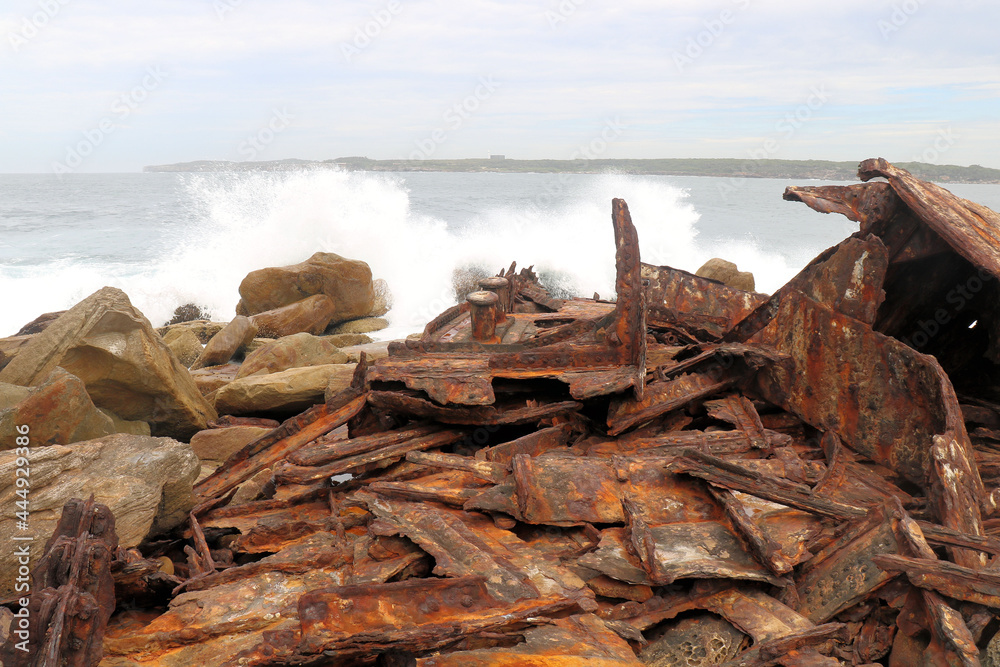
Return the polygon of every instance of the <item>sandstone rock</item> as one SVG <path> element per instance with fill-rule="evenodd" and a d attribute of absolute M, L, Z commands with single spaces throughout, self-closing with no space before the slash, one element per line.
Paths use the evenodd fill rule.
<path fill-rule="evenodd" d="M 220 389 L 216 395 L 216 406 L 220 414 L 240 414 L 275 411 L 286 412 L 299 412 L 324 401 L 326 389 L 332 377 L 353 376 L 353 364 L 332 364 L 327 365 L 288 369 L 276 373 L 246 377 L 235 381 Z"/>
<path fill-rule="evenodd" d="M 67 311 L 56 311 L 54 312 L 44 313 L 25 325 L 18 331 L 17 336 L 29 335 L 39 333 L 45 329 L 50 324 Z"/>
<path fill-rule="evenodd" d="M 328 400 L 351 385 L 356 364 L 347 364 L 339 366 L 336 371 L 330 375 L 324 393 L 324 400 Z"/>
<path fill-rule="evenodd" d="M 176 328 L 171 330 L 163 337 L 164 341 L 178 359 L 184 366 L 189 367 L 199 358 L 203 351 L 203 347 L 201 342 L 197 335 L 189 328 Z"/>
<path fill-rule="evenodd" d="M 0 414 L 0 449 L 13 449 L 15 445 L 16 427 L 21 424 L 29 426 L 32 446 L 53 445 L 65 445 L 116 433 L 114 420 L 95 407 L 82 381 L 58 366 L 49 375 L 42 384 L 30 390 L 23 400 Z"/>
<path fill-rule="evenodd" d="M 148 535 L 173 528 L 183 522 L 193 505 L 192 484 L 199 470 L 198 460 L 189 445 L 171 439 L 116 434 L 68 446 L 34 447 L 31 452 L 31 510 L 28 531 L 16 530 L 14 512 L 0 513 L 0 535 L 33 536 L 35 545 L 43 545 L 56 527 L 64 502 L 72 497 L 86 498 L 93 492 L 96 501 L 107 505 L 115 515 L 120 544 L 124 548 L 136 546 Z M 0 501 L 12 509 L 17 501 L 15 479 L 16 451 L 0 452 Z M 13 550 L 9 549 L 0 553 L 0 599 L 7 599 L 12 593 L 18 563 Z M 32 562 L 41 557 L 42 548 L 32 549 Z"/>
<path fill-rule="evenodd" d="M 260 497 L 268 483 L 270 482 L 273 476 L 273 472 L 271 468 L 265 468 L 245 482 L 239 485 L 236 492 L 228 506 L 234 506 L 253 501 Z"/>
<path fill-rule="evenodd" d="M 374 304 L 371 310 L 368 314 L 369 317 L 379 317 L 386 314 L 391 309 L 393 302 L 392 295 L 387 283 L 384 279 L 377 279 L 373 281 L 373 287 L 375 294 Z"/>
<path fill-rule="evenodd" d="M 387 349 L 390 341 L 379 341 L 342 348 L 342 352 L 348 355 L 348 360 L 352 363 L 358 363 L 360 360 L 360 353 L 365 352 L 369 362 L 389 356 Z"/>
<path fill-rule="evenodd" d="M 257 327 L 245 316 L 239 315 L 223 329 L 211 338 L 198 358 L 191 366 L 192 370 L 226 363 L 242 348 L 252 341 L 257 333 Z"/>
<path fill-rule="evenodd" d="M 347 259 L 332 253 L 317 252 L 303 263 L 290 266 L 266 268 L 251 272 L 242 282 L 239 288 L 241 300 L 237 306 L 237 314 L 252 315 L 289 305 L 310 296 L 323 294 L 329 297 L 335 305 L 335 314 L 338 321 L 368 316 L 375 304 L 375 295 L 370 268 L 365 262 Z"/>
<path fill-rule="evenodd" d="M 269 373 L 295 368 L 309 366 L 348 363 L 348 356 L 342 352 L 326 338 L 322 338 L 303 332 L 278 339 L 262 347 L 246 357 L 236 377 L 237 379 L 254 374 L 262 370 Z"/>
<path fill-rule="evenodd" d="M 236 379 L 236 375 L 239 371 L 241 365 L 234 363 L 227 364 L 191 371 L 191 375 L 200 393 L 206 397 Z"/>
<path fill-rule="evenodd" d="M 372 338 L 364 334 L 348 334 L 344 334 L 328 335 L 323 337 L 337 347 L 341 349 L 347 347 L 367 344 L 373 342 Z"/>
<path fill-rule="evenodd" d="M 219 429 L 210 429 L 199 432 L 192 437 L 190 444 L 195 454 L 203 461 L 213 461 L 221 463 L 227 460 L 231 455 L 251 442 L 273 430 L 269 428 L 251 427 L 228 427 Z"/>
<path fill-rule="evenodd" d="M 336 305 L 330 298 L 324 295 L 315 295 L 289 305 L 256 314 L 250 318 L 258 328 L 261 333 L 269 337 L 278 338 L 302 332 L 317 334 L 323 333 L 336 313 Z"/>
<path fill-rule="evenodd" d="M 245 357 L 248 356 L 265 345 L 273 342 L 278 339 L 272 338 L 256 337 L 249 343 L 245 347 L 244 351 Z"/>
<path fill-rule="evenodd" d="M 0 339 L 0 369 L 4 368 L 16 356 L 20 349 L 34 338 L 34 334 L 30 335 L 9 337 Z"/>
<path fill-rule="evenodd" d="M 120 433 L 134 435 L 147 436 L 151 436 L 151 429 L 149 423 L 137 420 L 132 421 L 123 419 L 114 413 L 110 411 L 98 408 L 100 412 L 108 416 L 114 424 L 115 433 Z"/>
<path fill-rule="evenodd" d="M 331 328 L 330 333 L 334 335 L 339 334 L 364 334 L 384 329 L 389 326 L 388 321 L 383 318 L 373 318 L 362 318 L 340 323 Z"/>
<path fill-rule="evenodd" d="M 150 422 L 154 434 L 185 438 L 207 426 L 207 421 L 218 415 L 199 393 L 188 371 L 155 332 L 142 313 L 133 307 L 124 293 L 116 288 L 105 287 L 73 307 L 24 346 L 0 374 L 0 382 L 31 386 L 41 383 L 56 366 L 60 366 L 83 381 L 95 405 L 112 411 L 124 419 Z"/>
<path fill-rule="evenodd" d="M 166 325 L 157 329 L 157 332 L 165 339 L 173 332 L 178 331 L 189 330 L 196 335 L 202 344 L 207 344 L 209 340 L 226 326 L 226 323 L 220 322 L 214 322 L 207 320 L 195 320 L 170 325 Z"/>
<path fill-rule="evenodd" d="M 5 410 L 13 407 L 28 397 L 31 393 L 31 388 L 5 383 L 0 383 L 0 410 Z"/>
<path fill-rule="evenodd" d="M 752 273 L 739 271 L 736 264 L 719 258 L 712 258 L 696 271 L 695 275 L 721 282 L 727 286 L 745 291 L 755 291 L 755 281 Z"/>

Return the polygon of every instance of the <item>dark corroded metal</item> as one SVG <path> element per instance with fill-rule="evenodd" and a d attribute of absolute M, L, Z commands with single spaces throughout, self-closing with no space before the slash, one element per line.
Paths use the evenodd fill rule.
<path fill-rule="evenodd" d="M 710 279 L 700 277 L 681 270 L 665 266 L 658 267 L 642 263 L 641 270 L 642 278 L 647 281 L 646 296 L 648 307 L 647 317 L 650 326 L 677 325 L 692 333 L 702 332 L 715 339 L 719 338 L 755 309 L 767 301 L 767 295 L 739 290 Z"/>
<path fill-rule="evenodd" d="M 23 623 L 16 616 L 12 623 L 8 639 L 0 651 L 3 664 L 12 667 L 56 666 L 89 667 L 99 664 L 103 655 L 102 642 L 109 619 L 115 607 L 115 590 L 110 565 L 118 547 L 115 518 L 107 506 L 95 503 L 92 495 L 89 500 L 71 499 L 64 506 L 60 520 L 52 536 L 45 545 L 45 552 L 32 574 L 30 599 L 21 603 Z"/>
<path fill-rule="evenodd" d="M 756 376 L 760 395 L 796 414 L 814 426 L 832 431 L 856 451 L 890 467 L 918 484 L 931 479 L 931 501 L 941 524 L 972 535 L 983 535 L 980 505 L 986 498 L 956 396 L 947 376 L 934 359 L 918 353 L 901 342 L 878 333 L 860 321 L 841 314 L 792 290 L 785 294 L 775 318 L 749 342 L 767 345 L 791 356 L 794 366 L 772 365 Z M 980 556 L 956 551 L 958 562 L 969 567 L 985 564 Z"/>

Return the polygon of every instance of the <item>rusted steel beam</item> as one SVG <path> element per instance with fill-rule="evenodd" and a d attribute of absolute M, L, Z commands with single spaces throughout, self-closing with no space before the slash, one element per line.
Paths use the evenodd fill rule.
<path fill-rule="evenodd" d="M 390 482 L 375 481 L 369 484 L 368 489 L 385 497 L 400 500 L 422 502 L 437 502 L 462 509 L 467 502 L 482 494 L 487 484 L 471 473 L 450 471 L 446 473 L 430 474 L 410 481 Z"/>
<path fill-rule="evenodd" d="M 26 622 L 13 621 L 6 643 L 0 649 L 2 664 L 12 667 L 54 666 L 91 667 L 100 663 L 103 654 L 102 643 L 109 619 L 115 607 L 115 590 L 110 566 L 119 545 L 114 516 L 107 506 L 95 503 L 92 495 L 89 500 L 71 499 L 65 504 L 58 524 L 33 572 L 30 598 L 21 604 Z"/>
<path fill-rule="evenodd" d="M 510 603 L 499 602 L 489 594 L 483 576 L 470 576 L 452 579 L 423 579 L 364 586 L 342 586 L 306 593 L 299 598 L 298 613 L 301 624 L 301 652 L 305 655 L 324 654 L 327 659 L 343 659 L 380 654 L 404 644 L 412 652 L 425 652 L 454 643 L 464 635 L 486 632 L 503 632 L 532 625 L 531 619 L 573 608 L 575 603 L 566 600 L 526 599 Z"/>
<path fill-rule="evenodd" d="M 533 423 L 549 418 L 574 412 L 583 407 L 581 402 L 567 401 L 537 405 L 450 407 L 437 405 L 422 398 L 386 391 L 373 391 L 368 394 L 368 402 L 374 407 L 428 419 L 434 419 L 445 424 L 480 426 L 495 425 L 513 425 Z"/>
<path fill-rule="evenodd" d="M 684 271 L 665 266 L 658 267 L 642 263 L 641 270 L 642 278 L 647 281 L 646 294 L 649 325 L 678 325 L 693 334 L 701 332 L 717 340 L 745 317 L 768 300 L 767 295 L 739 290 L 710 279 L 702 278 Z"/>
<path fill-rule="evenodd" d="M 350 419 L 360 413 L 366 402 L 366 396 L 356 389 L 347 389 L 338 396 L 332 405 L 321 404 L 285 421 L 280 427 L 252 442 L 234 454 L 214 473 L 200 482 L 194 489 L 196 498 L 200 505 L 193 510 L 198 515 L 211 506 L 212 502 L 262 470 L 273 465 L 304 445 L 346 423 Z"/>
<path fill-rule="evenodd" d="M 656 418 L 676 409 L 724 390 L 732 383 L 728 381 L 719 382 L 716 377 L 695 373 L 681 375 L 665 382 L 649 383 L 642 399 L 631 397 L 618 398 L 613 401 L 608 413 L 609 435 L 617 435 L 627 430 Z"/>
<path fill-rule="evenodd" d="M 479 460 L 469 457 L 453 454 L 430 453 L 414 451 L 408 453 L 405 457 L 407 461 L 430 467 L 462 471 L 467 472 L 479 479 L 496 484 L 502 483 L 506 480 L 510 473 L 507 465 L 486 461 Z"/>
<path fill-rule="evenodd" d="M 994 608 L 1000 608 L 1000 575 L 987 570 L 975 570 L 937 559 L 915 558 L 892 554 L 883 554 L 872 558 L 875 564 L 887 571 L 905 574 L 913 585 L 926 589 L 935 591 L 947 597 L 973 602 Z"/>
<path fill-rule="evenodd" d="M 302 466 L 320 466 L 350 456 L 362 454 L 388 446 L 398 444 L 414 438 L 426 436 L 443 430 L 441 426 L 430 424 L 418 424 L 407 426 L 387 432 L 326 442 L 320 439 L 297 450 L 288 455 L 287 459 L 289 463 Z"/>
<path fill-rule="evenodd" d="M 674 472 L 687 474 L 702 478 L 716 485 L 739 491 L 804 511 L 840 519 L 866 516 L 866 509 L 815 496 L 808 487 L 775 478 L 765 476 L 737 464 L 708 455 L 693 449 L 687 449 L 683 456 L 668 464 L 668 469 Z"/>
<path fill-rule="evenodd" d="M 278 483 L 291 484 L 307 484 L 341 474 L 375 462 L 404 458 L 408 452 L 445 446 L 462 440 L 468 436 L 464 431 L 452 430 L 443 430 L 364 452 L 344 457 L 322 466 L 302 466 L 290 464 L 276 464 L 273 476 Z"/>
<path fill-rule="evenodd" d="M 709 401 L 705 403 L 709 416 L 732 424 L 739 430 L 744 432 L 754 448 L 765 449 L 769 447 L 769 442 L 759 416 L 754 406 L 746 397 L 739 395 L 732 395 L 713 401 Z"/>
<path fill-rule="evenodd" d="M 555 562 L 532 553 L 524 542 L 508 531 L 496 527 L 493 521 L 480 514 L 449 509 L 429 504 L 420 504 L 389 499 L 368 492 L 357 495 L 379 519 L 372 531 L 382 535 L 404 534 L 435 558 L 435 574 L 457 577 L 486 575 L 486 588 L 493 598 L 509 603 L 524 599 L 554 597 L 574 600 L 583 608 L 594 609 L 593 595 L 580 578 Z"/>
<path fill-rule="evenodd" d="M 533 667 L 567 667 L 571 665 L 585 665 L 589 667 L 638 667 L 642 665 L 626 642 L 612 630 L 612 624 L 593 615 L 577 615 L 564 619 L 556 619 L 543 626 L 531 628 L 523 632 L 524 642 L 511 647 L 462 651 L 417 658 L 415 667 L 523 667 L 529 665 Z"/>

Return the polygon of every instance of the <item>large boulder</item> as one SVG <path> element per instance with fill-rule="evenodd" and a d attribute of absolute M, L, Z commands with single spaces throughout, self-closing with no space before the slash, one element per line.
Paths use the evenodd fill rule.
<path fill-rule="evenodd" d="M 251 319 L 262 335 L 273 338 L 277 338 L 303 332 L 315 334 L 323 333 L 336 314 L 336 303 L 325 295 L 314 295 L 297 302 L 278 308 L 253 315 Z"/>
<path fill-rule="evenodd" d="M 695 275 L 701 277 L 715 280 L 735 289 L 750 292 L 755 291 L 755 281 L 752 272 L 740 272 L 736 264 L 720 258 L 712 258 L 696 271 Z"/>
<path fill-rule="evenodd" d="M 236 377 L 237 379 L 261 372 L 272 373 L 294 368 L 330 364 L 343 364 L 348 362 L 348 356 L 326 339 L 303 332 L 272 341 L 259 348 L 245 358 Z"/>
<path fill-rule="evenodd" d="M 314 295 L 326 295 L 333 301 L 335 308 L 334 322 L 365 317 L 372 313 L 375 306 L 376 295 L 369 266 L 362 261 L 348 259 L 332 253 L 317 252 L 303 263 L 290 266 L 265 268 L 249 273 L 239 287 L 241 299 L 237 307 L 237 314 L 253 315 L 292 304 Z"/>
<path fill-rule="evenodd" d="M 32 447 L 30 459 L 30 512 L 27 529 L 20 529 L 13 510 L 0 514 L 0 535 L 31 537 L 39 548 L 31 550 L 32 562 L 42 555 L 41 545 L 50 537 L 58 521 L 63 504 L 72 497 L 86 498 L 93 493 L 97 502 L 107 505 L 114 514 L 121 547 L 135 547 L 147 536 L 171 529 L 184 521 L 193 504 L 192 484 L 200 469 L 199 463 L 190 446 L 172 439 L 116 434 L 70 446 Z M 4 507 L 15 508 L 18 499 L 16 481 L 17 451 L 0 452 L 0 502 Z M 12 595 L 18 563 L 13 548 L 0 552 L 0 599 L 7 599 Z"/>
<path fill-rule="evenodd" d="M 113 412 L 124 419 L 150 422 L 153 434 L 185 438 L 206 427 L 209 420 L 217 417 L 215 411 L 199 392 L 190 374 L 139 311 L 133 307 L 125 293 L 115 288 L 105 287 L 77 304 L 29 341 L 0 373 L 0 381 L 25 386 L 40 385 L 58 365 L 81 379 L 95 405 Z"/>
<path fill-rule="evenodd" d="M 211 338 L 198 358 L 191 366 L 191 370 L 228 363 L 241 348 L 249 344 L 257 334 L 257 326 L 248 318 L 238 314 L 228 325 Z"/>
<path fill-rule="evenodd" d="M 216 394 L 215 405 L 220 414 L 248 414 L 266 412 L 294 413 L 299 412 L 325 400 L 325 392 L 332 378 L 346 378 L 348 385 L 355 369 L 355 364 L 331 364 L 290 369 L 270 374 L 247 376 L 220 388 Z"/>
<path fill-rule="evenodd" d="M 112 434 L 117 432 L 115 421 L 95 406 L 87 392 L 83 381 L 57 366 L 41 385 L 33 388 L 15 405 L 0 412 L 0 449 L 10 449 L 15 448 L 16 426 L 27 425 L 30 429 L 32 446 L 60 444 L 64 445 Z"/>

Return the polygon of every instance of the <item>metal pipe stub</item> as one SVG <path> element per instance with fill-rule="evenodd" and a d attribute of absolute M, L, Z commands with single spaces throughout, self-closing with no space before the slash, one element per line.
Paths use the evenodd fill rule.
<path fill-rule="evenodd" d="M 501 310 L 498 305 L 500 300 L 496 293 L 489 291 L 478 291 L 468 294 L 467 301 L 469 303 L 472 326 L 472 336 L 474 340 L 482 342 L 492 342 L 496 337 L 497 312 Z"/>
<path fill-rule="evenodd" d="M 496 293 L 499 299 L 496 318 L 498 324 L 504 323 L 509 307 L 510 298 L 509 294 L 510 290 L 510 282 L 505 278 L 496 276 L 480 280 L 479 285 L 481 290 Z"/>

